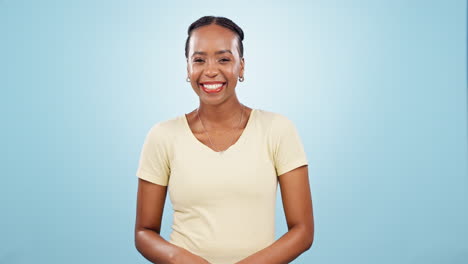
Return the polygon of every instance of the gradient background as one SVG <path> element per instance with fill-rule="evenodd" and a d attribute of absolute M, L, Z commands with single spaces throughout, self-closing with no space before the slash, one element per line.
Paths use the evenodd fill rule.
<path fill-rule="evenodd" d="M 291 263 L 466 263 L 468 256 L 467 95 L 467 5 L 465 1 L 345 1 L 172 1 L 38 1 L 0 0 L 1 170 L 0 263 L 149 263 L 135 250 L 133 234 L 135 219 L 138 159 L 145 135 L 153 124 L 191 111 L 198 106 L 198 98 L 186 81 L 185 41 L 189 24 L 204 15 L 227 16 L 245 31 L 245 81 L 236 87 L 240 101 L 251 107 L 282 113 L 294 121 L 303 140 L 308 157 L 316 229 L 313 247 Z M 287 230 L 278 187 L 277 212 L 277 239 Z M 168 239 L 172 222 L 172 207 L 168 198 L 164 212 L 162 236 Z"/>

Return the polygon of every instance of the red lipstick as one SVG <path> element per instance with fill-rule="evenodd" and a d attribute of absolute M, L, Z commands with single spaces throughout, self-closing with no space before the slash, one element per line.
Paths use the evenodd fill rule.
<path fill-rule="evenodd" d="M 217 93 L 218 93 L 225 88 L 226 83 L 224 82 L 201 82 L 200 85 L 203 91 L 210 94 Z M 205 85 L 212 86 L 210 87 L 205 87 Z M 219 87 L 215 88 L 213 87 L 217 87 L 214 85 L 218 85 Z M 220 86 L 219 85 L 219 84 L 223 84 Z"/>

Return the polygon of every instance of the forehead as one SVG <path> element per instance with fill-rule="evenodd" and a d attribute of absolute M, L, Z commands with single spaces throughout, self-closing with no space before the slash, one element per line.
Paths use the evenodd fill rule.
<path fill-rule="evenodd" d="M 189 45 L 191 54 L 195 51 L 201 51 L 211 53 L 213 53 L 218 50 L 229 49 L 234 53 L 238 52 L 237 51 L 237 35 L 230 30 L 221 26 L 212 24 L 214 25 L 209 25 L 200 27 L 193 31 L 190 40 Z"/>

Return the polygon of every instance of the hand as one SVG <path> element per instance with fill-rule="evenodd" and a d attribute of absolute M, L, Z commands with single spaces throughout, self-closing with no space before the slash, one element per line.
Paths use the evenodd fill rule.
<path fill-rule="evenodd" d="M 186 263 L 195 264 L 212 264 L 209 262 L 205 259 L 199 256 L 194 254 L 187 250 L 183 248 L 180 248 L 180 250 L 176 256 L 175 255 L 173 264 L 188 264 Z"/>

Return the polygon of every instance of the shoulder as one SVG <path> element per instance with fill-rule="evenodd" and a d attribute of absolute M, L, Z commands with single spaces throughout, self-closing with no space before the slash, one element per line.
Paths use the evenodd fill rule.
<path fill-rule="evenodd" d="M 285 115 L 280 113 L 261 109 L 257 109 L 256 112 L 257 110 L 258 119 L 266 125 L 268 125 L 271 129 L 275 131 L 280 130 L 286 126 L 294 126 L 294 125 L 291 119 Z"/>
<path fill-rule="evenodd" d="M 147 134 L 148 137 L 155 138 L 159 139 L 160 140 L 169 138 L 176 133 L 173 132 L 178 131 L 176 130 L 180 128 L 180 120 L 181 116 L 177 116 L 169 119 L 163 120 L 157 122 L 152 124 Z"/>

